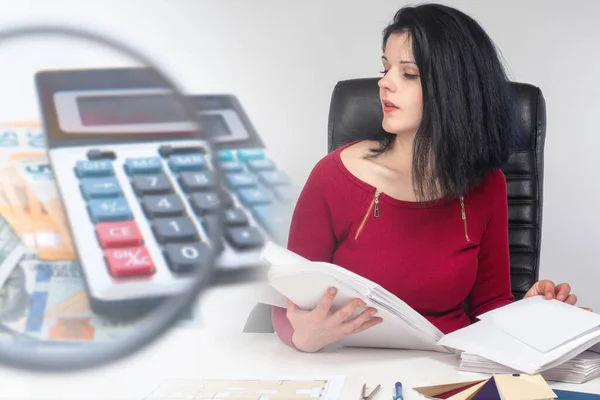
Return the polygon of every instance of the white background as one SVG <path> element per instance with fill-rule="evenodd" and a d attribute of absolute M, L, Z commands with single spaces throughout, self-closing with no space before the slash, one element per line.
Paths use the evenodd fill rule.
<path fill-rule="evenodd" d="M 237 95 L 253 123 L 280 165 L 301 184 L 315 163 L 326 154 L 326 131 L 331 91 L 337 81 L 351 78 L 380 76 L 381 31 L 405 1 L 290 0 L 136 1 L 97 0 L 83 1 L 0 1 L 0 23 L 6 26 L 27 21 L 58 21 L 107 33 L 134 46 L 152 57 L 190 93 L 225 92 Z M 600 61 L 597 50 L 600 36 L 600 0 L 583 0 L 562 2 L 510 0 L 446 2 L 469 13 L 481 23 L 501 49 L 513 79 L 541 87 L 547 102 L 547 133 L 541 278 L 570 282 L 581 303 L 600 312 L 598 249 L 600 173 L 597 164 L 597 148 L 600 143 L 598 116 L 600 112 L 600 76 L 597 72 Z M 229 298 L 234 307 L 237 300 Z"/>

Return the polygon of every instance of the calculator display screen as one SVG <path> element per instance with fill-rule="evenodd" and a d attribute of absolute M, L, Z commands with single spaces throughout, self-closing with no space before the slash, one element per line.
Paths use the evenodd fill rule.
<path fill-rule="evenodd" d="M 189 119 L 183 109 L 179 107 L 173 97 L 167 94 L 155 94 L 153 95 L 123 95 L 101 96 L 79 96 L 76 100 L 81 120 L 82 126 L 117 125 L 159 123 L 184 122 Z"/>

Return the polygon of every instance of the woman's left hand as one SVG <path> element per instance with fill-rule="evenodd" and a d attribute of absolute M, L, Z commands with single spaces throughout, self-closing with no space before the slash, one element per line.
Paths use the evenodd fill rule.
<path fill-rule="evenodd" d="M 553 281 L 547 280 L 542 280 L 535 283 L 529 290 L 524 297 L 526 298 L 540 295 L 544 295 L 548 299 L 552 299 L 554 298 L 572 305 L 575 305 L 577 301 L 577 296 L 570 293 L 571 289 L 570 285 L 566 283 L 562 283 L 556 286 Z"/>
<path fill-rule="evenodd" d="M 577 296 L 571 293 L 571 286 L 567 283 L 562 283 L 556 286 L 551 280 L 542 280 L 535 283 L 524 296 L 526 298 L 540 295 L 544 295 L 548 299 L 555 299 L 573 305 L 575 305 L 577 301 Z M 580 307 L 590 311 L 592 310 L 586 307 Z"/>

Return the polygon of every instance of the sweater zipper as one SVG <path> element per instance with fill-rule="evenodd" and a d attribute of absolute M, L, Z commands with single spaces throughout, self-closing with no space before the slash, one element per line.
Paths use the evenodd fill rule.
<path fill-rule="evenodd" d="M 375 194 L 373 199 L 369 205 L 368 209 L 363 218 L 360 225 L 357 230 L 355 236 L 355 240 L 357 240 L 364 226 L 370 215 L 374 207 L 373 213 L 375 218 L 377 218 L 380 216 L 379 205 L 379 197 L 382 192 L 376 189 Z"/>
<path fill-rule="evenodd" d="M 462 196 L 458 199 L 460 199 L 461 210 L 461 214 L 463 222 L 464 230 L 464 234 L 467 241 L 469 242 L 470 240 L 468 233 L 468 228 L 466 214 L 464 202 L 464 198 Z"/>

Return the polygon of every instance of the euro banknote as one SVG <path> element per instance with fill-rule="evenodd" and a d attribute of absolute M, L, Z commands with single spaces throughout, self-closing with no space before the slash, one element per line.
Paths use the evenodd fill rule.
<path fill-rule="evenodd" d="M 26 248 L 18 236 L 5 219 L 0 216 L 0 287 L 4 284 L 18 263 L 25 260 Z"/>
<path fill-rule="evenodd" d="M 29 250 L 36 253 L 41 260 L 75 260 L 76 256 L 57 187 L 54 180 L 46 152 L 45 136 L 38 121 L 17 121 L 0 123 L 0 214 L 6 219 Z"/>
<path fill-rule="evenodd" d="M 0 323 L 14 331 L 36 339 L 47 341 L 88 342 L 108 341 L 117 340 L 130 332 L 136 325 L 136 321 L 113 322 L 92 312 L 81 272 L 77 262 L 69 261 L 48 262 L 37 260 L 24 260 L 16 266 L 0 290 Z"/>
<path fill-rule="evenodd" d="M 32 338 L 47 341 L 76 342 L 101 342 L 114 341 L 132 333 L 138 325 L 139 320 L 115 321 L 96 314 L 91 309 L 82 274 L 77 262 L 71 261 L 48 262 L 27 259 L 20 262 L 14 269 L 0 290 L 0 323 L 14 331 Z M 198 307 L 194 306 L 177 322 L 180 326 L 201 326 Z"/>

